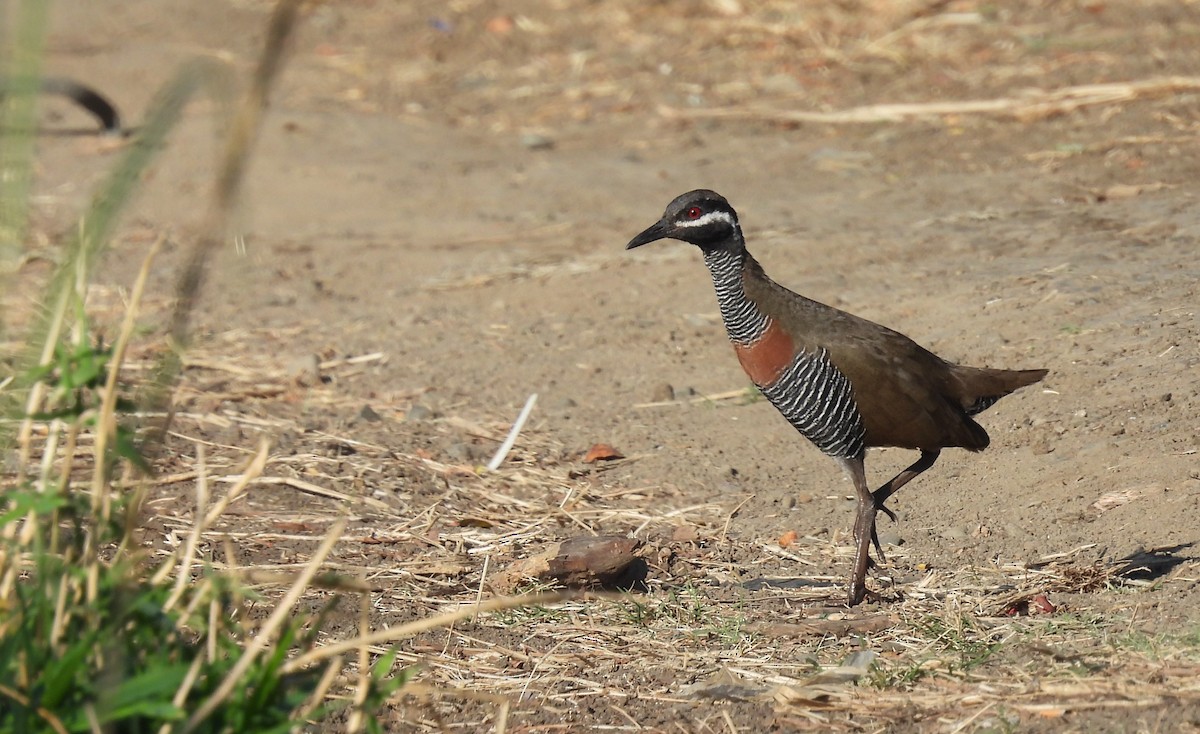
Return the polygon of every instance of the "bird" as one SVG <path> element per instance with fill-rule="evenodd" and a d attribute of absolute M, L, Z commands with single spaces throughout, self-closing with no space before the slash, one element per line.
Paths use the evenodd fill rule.
<path fill-rule="evenodd" d="M 712 279 L 722 320 L 740 365 L 757 388 L 798 432 L 838 463 L 854 485 L 857 497 L 853 562 L 846 601 L 852 607 L 864 601 L 873 543 L 881 563 L 886 561 L 876 533 L 876 514 L 882 510 L 893 522 L 897 517 L 884 503 L 902 487 L 934 465 L 943 449 L 957 447 L 977 452 L 989 446 L 989 435 L 972 417 L 1014 391 L 1044 379 L 1048 369 L 1005 370 L 964 366 L 946 361 L 899 332 L 806 297 L 775 283 L 748 251 L 737 214 L 726 198 L 711 190 L 697 188 L 672 200 L 659 220 L 628 241 L 626 251 L 663 239 L 674 239 L 699 247 Z M 919 451 L 917 460 L 873 492 L 868 485 L 864 460 L 867 447 L 896 447 Z"/>

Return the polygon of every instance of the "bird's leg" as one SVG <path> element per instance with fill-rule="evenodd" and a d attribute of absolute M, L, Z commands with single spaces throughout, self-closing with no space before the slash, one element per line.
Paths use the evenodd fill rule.
<path fill-rule="evenodd" d="M 849 586 L 848 605 L 853 606 L 861 602 L 866 594 L 865 577 L 872 563 L 869 552 L 873 543 L 881 561 L 886 559 L 877 535 L 875 521 L 877 512 L 882 511 L 893 521 L 897 520 L 896 515 L 883 503 L 910 481 L 934 465 L 940 455 L 940 450 L 922 450 L 919 459 L 872 493 L 867 484 L 863 458 L 841 460 L 843 468 L 854 484 L 858 498 L 858 506 L 854 530 L 855 547 L 854 564 Z"/>
<path fill-rule="evenodd" d="M 872 495 L 877 509 L 883 511 L 894 523 L 897 519 L 896 515 L 888 508 L 884 506 L 884 502 L 903 486 L 920 474 L 932 467 L 941 454 L 939 449 L 928 450 L 922 449 L 919 459 L 875 491 Z M 882 553 L 876 537 L 875 541 L 876 547 Z"/>
<path fill-rule="evenodd" d="M 875 516 L 878 506 L 874 495 L 870 490 L 867 484 L 863 459 L 859 457 L 850 459 L 841 459 L 843 468 L 854 484 L 858 499 L 858 506 L 854 529 L 855 551 L 848 592 L 848 606 L 860 604 L 866 594 L 865 578 L 871 562 L 870 549 L 873 539 L 878 548 L 875 532 Z"/>

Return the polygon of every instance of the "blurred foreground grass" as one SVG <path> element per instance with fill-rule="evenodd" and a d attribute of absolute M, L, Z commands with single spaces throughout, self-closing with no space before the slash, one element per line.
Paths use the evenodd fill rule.
<path fill-rule="evenodd" d="M 273 12 L 258 67 L 241 102 L 232 106 L 232 75 L 225 65 L 207 58 L 185 65 L 163 89 L 59 256 L 58 270 L 44 289 L 40 310 L 30 329 L 0 361 L 0 442 L 5 450 L 0 489 L 0 732 L 265 732 L 294 730 L 340 712 L 349 730 L 380 730 L 374 712 L 407 678 L 392 673 L 394 655 L 382 655 L 369 670 L 360 670 L 353 695 L 329 696 L 339 683 L 343 657 L 313 655 L 315 643 L 336 597 L 313 616 L 297 615 L 292 606 L 312 584 L 345 523 L 337 523 L 267 620 L 252 620 L 244 613 L 249 594 L 231 578 L 197 563 L 200 536 L 261 471 L 268 454 L 264 443 L 243 471 L 241 483 L 211 503 L 202 470 L 197 481 L 195 522 L 187 541 L 168 555 L 151 557 L 140 546 L 141 499 L 152 469 L 145 459 L 161 432 L 134 425 L 134 409 L 166 409 L 188 339 L 189 321 L 212 251 L 228 238 L 229 213 L 236 202 L 272 81 L 279 71 L 300 2 L 281 0 Z M 162 240 L 151 248 L 132 292 L 120 333 L 112 344 L 101 344 L 89 323 L 86 305 L 91 277 L 118 220 L 190 99 L 204 90 L 232 112 L 219 122 L 224 152 L 218 164 L 208 225 L 196 240 L 176 288 L 176 304 L 164 360 L 136 400 L 120 374 L 147 277 Z M 3 115 L 0 258 L 4 279 L 20 276 L 32 177 L 36 90 L 48 8 L 38 0 L 24 0 L 17 4 L 9 45 L 9 91 Z M 288 665 L 306 653 L 312 665 Z"/>

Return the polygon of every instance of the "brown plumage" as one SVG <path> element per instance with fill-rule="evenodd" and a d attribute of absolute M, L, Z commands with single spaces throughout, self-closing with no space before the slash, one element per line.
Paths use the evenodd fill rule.
<path fill-rule="evenodd" d="M 712 275 L 724 321 L 740 363 L 756 385 L 798 430 L 840 463 L 855 485 L 860 504 L 855 524 L 856 552 L 847 601 L 853 606 L 863 600 L 872 542 L 883 557 L 874 529 L 877 511 L 896 517 L 883 503 L 898 489 L 935 463 L 942 448 L 959 447 L 978 452 L 990 443 L 987 433 L 972 417 L 1012 391 L 1043 379 L 1047 370 L 1005 370 L 970 367 L 949 363 L 896 331 L 794 293 L 772 281 L 746 249 L 735 211 L 722 196 L 702 189 L 679 196 L 668 207 L 661 220 L 632 239 L 627 250 L 667 237 L 700 246 Z M 864 448 L 890 446 L 921 451 L 920 459 L 872 493 L 865 480 Z"/>
<path fill-rule="evenodd" d="M 978 452 L 989 445 L 989 436 L 970 416 L 974 406 L 995 401 L 1019 388 L 1037 382 L 1047 374 L 1047 370 L 1005 370 L 969 367 L 947 362 L 899 332 L 803 296 L 770 280 L 756 260 L 747 253 L 743 281 L 746 297 L 784 329 L 795 344 L 809 351 L 827 349 L 831 361 L 850 381 L 865 426 L 867 446 L 933 450 L 955 446 Z"/>

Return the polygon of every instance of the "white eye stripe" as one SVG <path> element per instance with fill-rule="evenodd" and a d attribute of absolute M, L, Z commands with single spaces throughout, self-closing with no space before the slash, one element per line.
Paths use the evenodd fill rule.
<path fill-rule="evenodd" d="M 677 223 L 677 227 L 699 227 L 707 225 L 715 221 L 721 221 L 731 226 L 735 224 L 732 216 L 729 212 L 721 211 L 714 211 L 705 214 L 698 219 L 690 220 L 684 220 Z"/>

